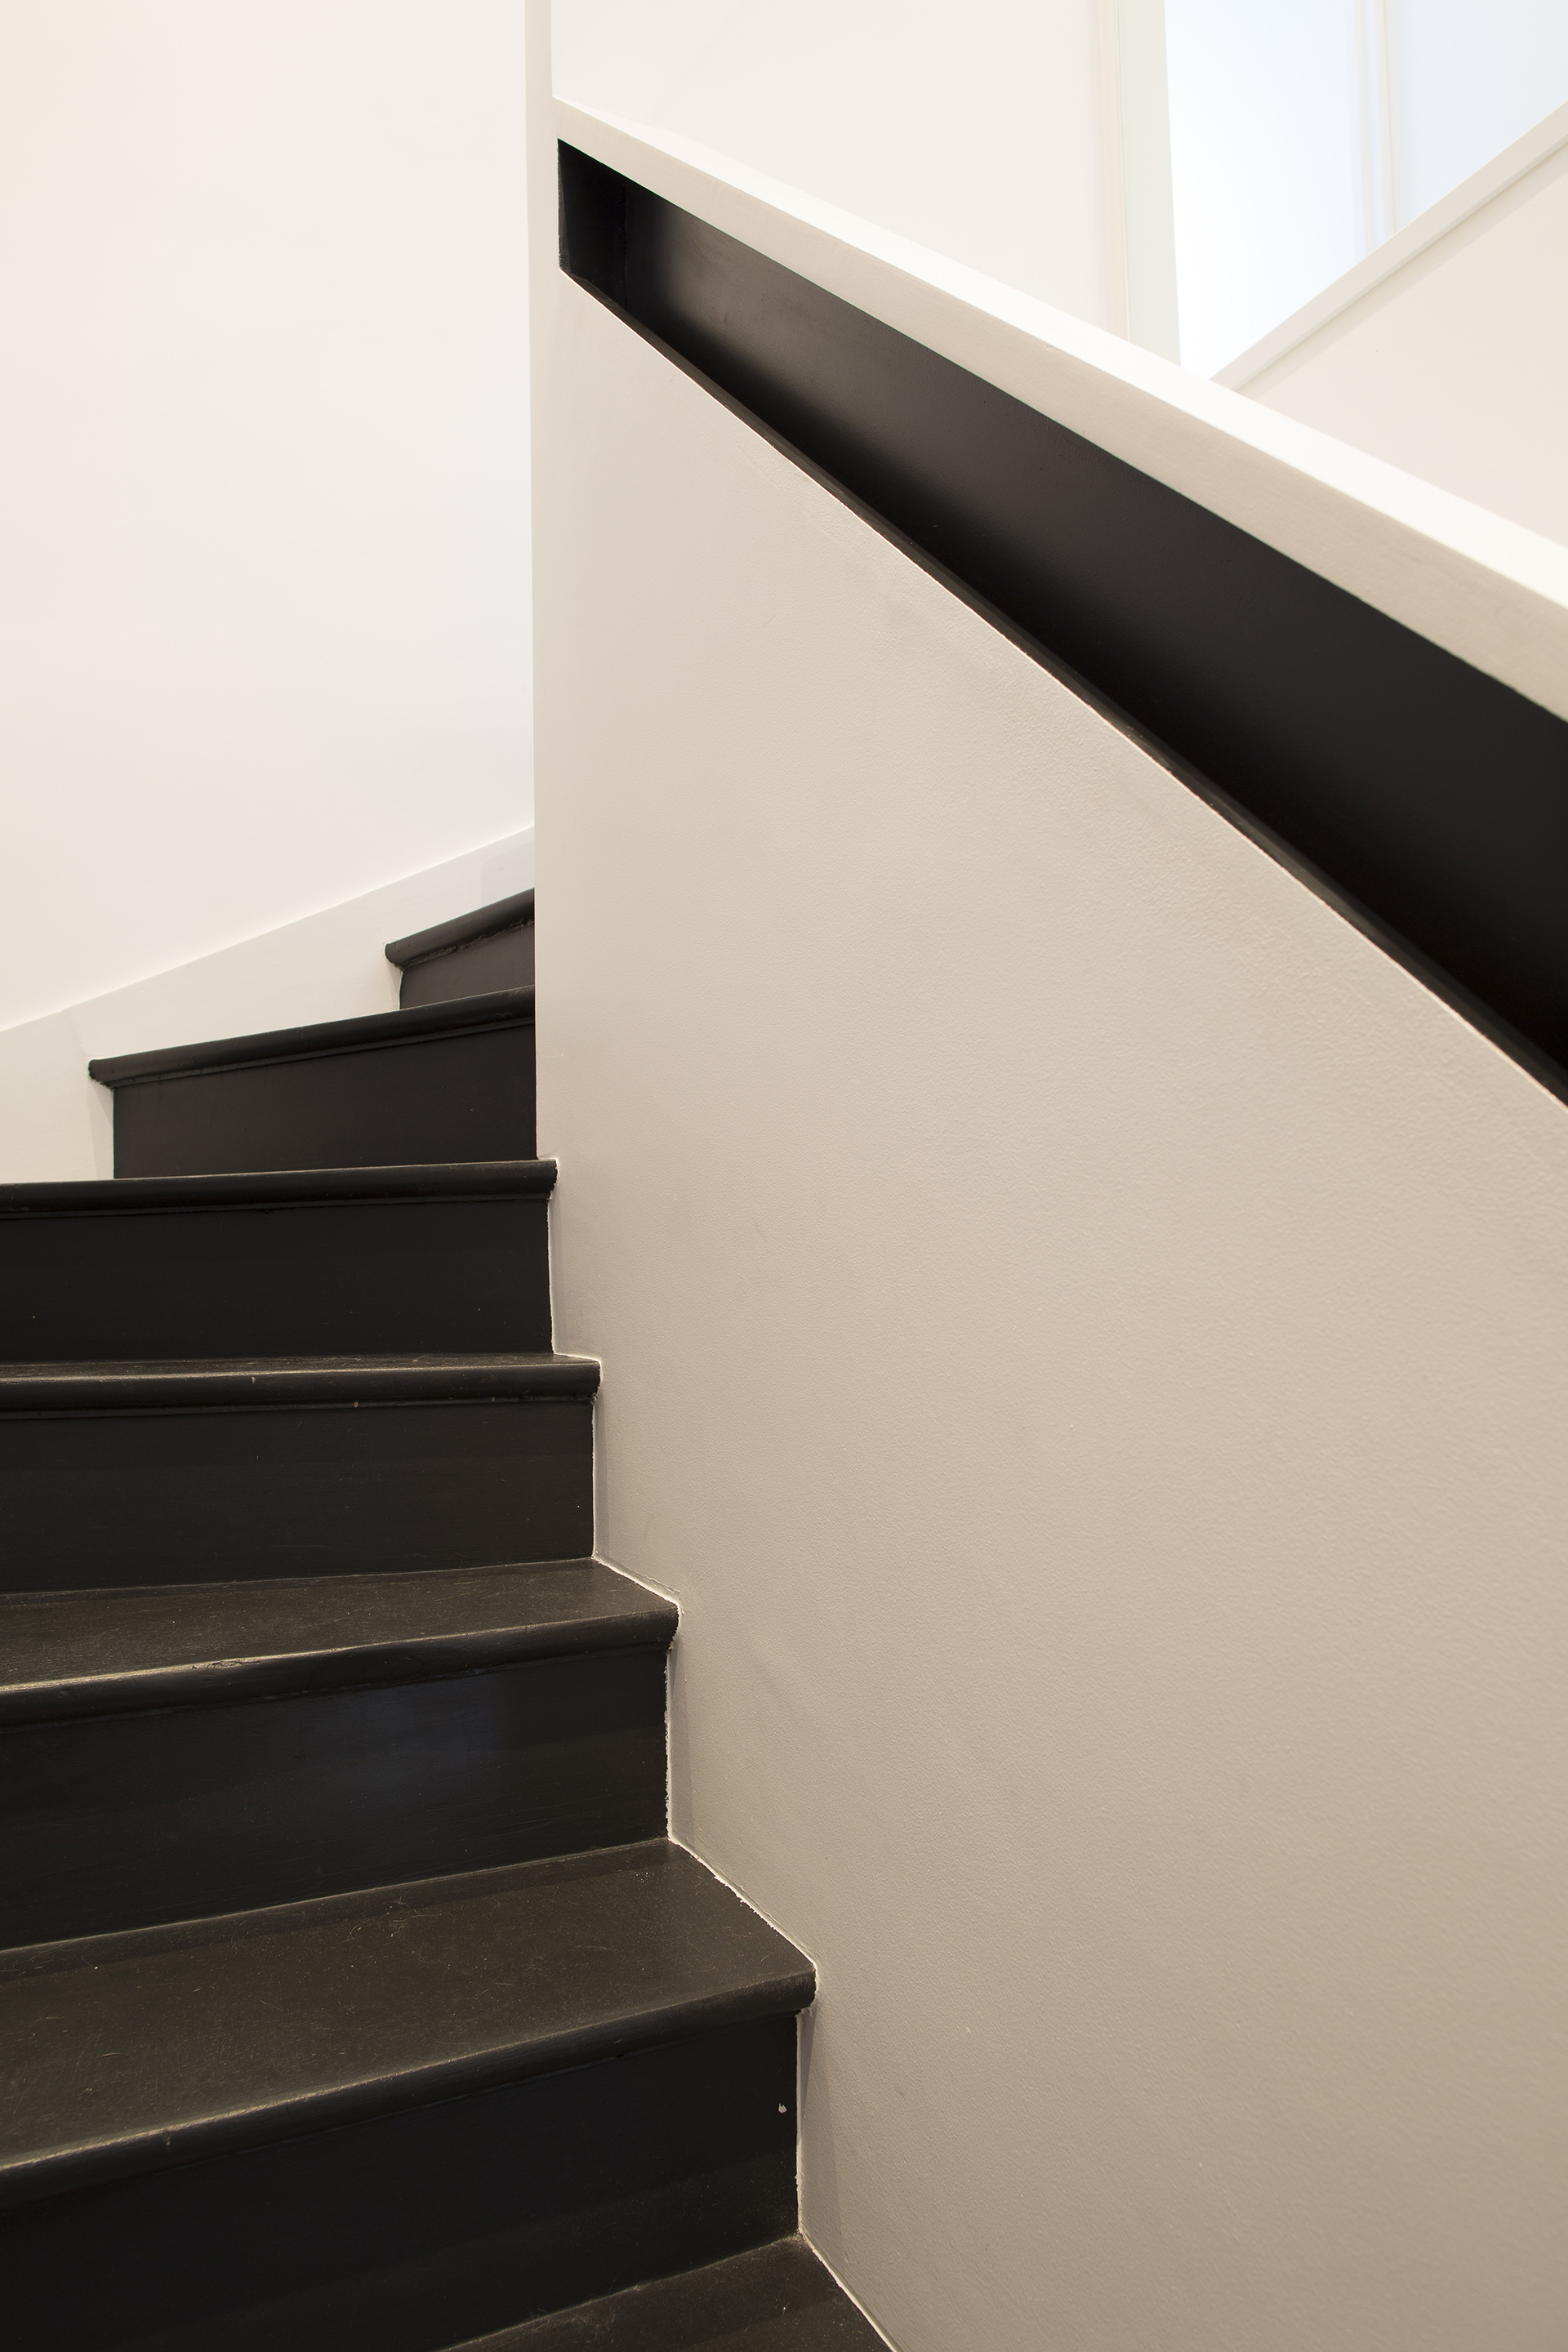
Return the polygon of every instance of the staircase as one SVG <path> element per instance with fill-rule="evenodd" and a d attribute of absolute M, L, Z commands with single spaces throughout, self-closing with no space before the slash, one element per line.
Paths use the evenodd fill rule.
<path fill-rule="evenodd" d="M 592 1417 L 598 1367 L 552 1352 L 546 1229 L 554 1164 L 535 1158 L 531 893 L 388 948 L 404 974 L 398 1012 L 93 1064 L 115 1097 L 115 1179 L 0 1190 L 0 1471 L 7 1536 L 0 1580 L 0 2033 L 7 2086 L 0 2150 L 0 2263 L 8 2340 L 21 2348 L 342 2347 L 726 2347 L 805 2352 L 879 2341 L 796 2233 L 796 2017 L 815 1993 L 810 1964 L 666 1833 L 665 1672 L 674 1607 L 593 1559 Z"/>

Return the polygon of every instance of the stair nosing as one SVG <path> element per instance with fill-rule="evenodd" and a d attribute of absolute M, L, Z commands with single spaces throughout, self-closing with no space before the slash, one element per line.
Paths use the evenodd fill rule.
<path fill-rule="evenodd" d="M 321 2087 L 306 2087 L 181 2117 L 155 2118 L 107 2134 L 0 2155 L 0 2209 L 13 2208 L 104 2182 L 371 2119 L 631 2053 L 728 2026 L 800 2012 L 816 1995 L 815 1967 L 731 1890 L 723 1890 L 793 1953 L 796 1965 L 746 1974 L 738 1964 L 731 1982 L 684 1996 L 653 1998 L 551 2029 L 525 2032 L 421 2063 L 408 2060 Z M 573 1855 L 277 1906 L 261 1910 L 12 1949 L 0 1984 L 39 1974 L 72 1974 L 163 1949 L 171 1952 L 232 1941 L 236 1922 L 247 1921 L 252 1934 L 295 1924 L 376 1916 L 395 1908 L 452 1905 L 543 1872 L 568 1873 L 578 1862 L 599 1871 L 645 1858 L 668 1869 L 678 1853 L 711 1879 L 706 1865 L 666 1837 Z"/>
<path fill-rule="evenodd" d="M 549 1158 L 530 1160 L 408 1163 L 370 1167 L 189 1175 L 41 1181 L 0 1184 L 0 1219 L 180 1213 L 210 1211 L 547 1197 L 557 1181 L 557 1163 Z"/>
<path fill-rule="evenodd" d="M 356 1018 L 89 1060 L 89 1077 L 110 1089 L 148 1081 L 388 1049 L 442 1034 L 454 1035 L 496 1027 L 533 1025 L 534 991 L 531 986 L 463 997 Z"/>
<path fill-rule="evenodd" d="M 384 951 L 387 962 L 405 971 L 472 944 L 532 924 L 535 892 L 531 887 L 478 909 L 386 943 Z"/>
<path fill-rule="evenodd" d="M 590 1398 L 597 1392 L 601 1370 L 595 1359 L 550 1353 L 498 1353 L 355 1356 L 347 1354 L 246 1359 L 113 1360 L 0 1364 L 0 1416 L 154 1411 L 258 1411 L 294 1406 L 365 1408 L 410 1402 L 510 1402 L 537 1397 Z"/>
<path fill-rule="evenodd" d="M 628 1587 L 625 1606 L 464 1630 L 306 1645 L 24 1680 L 0 1680 L 0 1729 L 293 1696 L 316 1696 L 448 1679 L 516 1664 L 639 1649 L 668 1649 L 679 1622 L 676 1604 L 610 1570 Z M 0 1596 L 0 1672 L 3 1664 L 6 1617 L 34 1601 L 57 1595 Z M 521 1578 L 553 1568 L 605 1568 L 605 1563 L 585 1560 L 518 1564 Z M 192 1587 L 141 1588 L 186 1600 Z M 286 1606 L 290 1592 L 268 1586 L 268 1597 Z M 129 1597 L 124 1588 L 104 1594 L 110 1606 Z M 90 1603 L 90 1591 L 72 1597 Z M 472 1571 L 426 1571 L 439 1576 Z"/>

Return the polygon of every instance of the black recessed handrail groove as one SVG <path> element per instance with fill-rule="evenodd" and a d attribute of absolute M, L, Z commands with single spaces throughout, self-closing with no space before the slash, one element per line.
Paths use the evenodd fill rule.
<path fill-rule="evenodd" d="M 1568 723 L 1235 525 L 942 356 L 586 155 L 561 146 L 562 266 L 710 386 L 1132 733 L 1553 1090 L 1568 1096 Z"/>

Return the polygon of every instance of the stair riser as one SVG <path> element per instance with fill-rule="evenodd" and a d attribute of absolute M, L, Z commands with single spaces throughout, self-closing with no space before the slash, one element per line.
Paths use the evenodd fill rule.
<path fill-rule="evenodd" d="M 786 2017 L 744 2025 L 438 2105 L 44 2201 L 0 2221 L 7 2322 L 18 2343 L 58 2352 L 96 2352 L 142 2340 L 235 2352 L 338 2352 L 352 2343 L 384 2352 L 426 2352 L 789 2234 L 795 2226 L 795 2023 Z"/>
<path fill-rule="evenodd" d="M 0 1359 L 12 1361 L 352 1353 L 549 1351 L 551 1336 L 546 1201 L 542 1198 L 383 1202 L 0 1219 Z"/>
<path fill-rule="evenodd" d="M 6 1539 L 0 1556 L 0 1589 L 9 1591 L 456 1567 L 584 1557 L 593 1549 L 592 1404 L 587 1399 L 250 1411 L 0 1416 L 0 1490 L 6 1496 Z"/>
<path fill-rule="evenodd" d="M 0 1946 L 150 1926 L 660 1836 L 665 1826 L 664 1653 L 647 1650 L 545 1661 L 444 1681 L 37 1726 L 0 1734 Z"/>
<path fill-rule="evenodd" d="M 400 987 L 400 1005 L 404 1008 L 450 1001 L 487 992 L 534 985 L 534 929 L 531 922 L 428 960 L 404 971 Z"/>
<path fill-rule="evenodd" d="M 140 1080 L 115 1089 L 114 1131 L 115 1173 L 130 1177 L 530 1159 L 535 1153 L 534 1046 L 532 1024 L 514 1024 L 356 1052 Z"/>

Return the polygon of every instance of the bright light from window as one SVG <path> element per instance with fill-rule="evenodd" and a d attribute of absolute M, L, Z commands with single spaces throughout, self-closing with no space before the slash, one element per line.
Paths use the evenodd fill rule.
<path fill-rule="evenodd" d="M 1183 362 L 1205 374 L 1223 367 L 1568 98 L 1568 0 L 1164 0 L 1176 265 Z"/>

